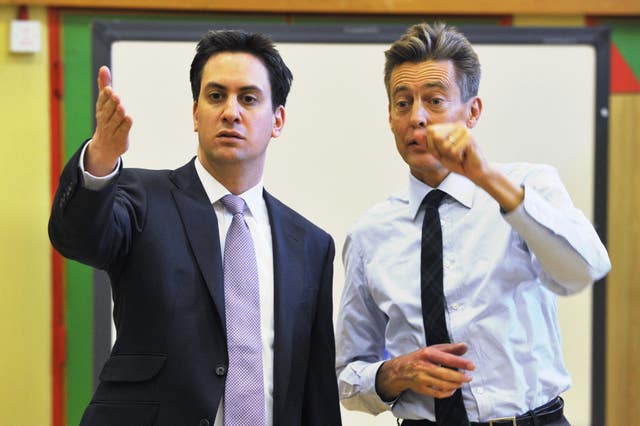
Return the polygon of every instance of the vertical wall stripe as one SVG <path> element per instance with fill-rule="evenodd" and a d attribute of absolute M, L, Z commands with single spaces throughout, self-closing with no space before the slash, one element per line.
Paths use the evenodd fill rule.
<path fill-rule="evenodd" d="M 0 170 L 0 268 L 2 275 L 0 282 L 0 334 L 3 340 L 0 351 L 0 425 L 49 425 L 51 421 L 51 307 L 50 303 L 51 279 L 50 246 L 47 235 L 47 223 L 50 205 L 49 120 L 49 100 L 47 24 L 45 7 L 28 7 L 29 19 L 41 24 L 40 51 L 33 53 L 10 53 L 9 48 L 10 21 L 17 18 L 16 6 L 0 5 L 0 114 L 2 121 L 0 128 L 0 156 L 2 163 Z"/>
<path fill-rule="evenodd" d="M 66 386 L 66 421 L 68 425 L 77 425 L 93 392 L 93 348 L 92 344 L 93 304 L 92 269 L 68 259 L 65 263 L 66 269 L 65 304 L 67 340 Z M 64 137 L 64 157 L 65 161 L 72 155 L 82 142 L 92 134 L 92 119 L 93 111 L 91 85 L 90 35 L 90 18 L 70 12 L 62 15 L 63 33 L 62 53 L 64 72 L 64 106 L 63 115 Z"/>
<path fill-rule="evenodd" d="M 66 350 L 64 316 L 64 261 L 60 254 L 52 248 L 51 253 L 52 278 L 51 297 L 51 310 L 52 354 L 51 358 L 52 384 L 51 390 L 52 426 L 62 426 L 64 422 L 64 397 L 65 393 L 64 380 L 64 366 L 66 361 L 65 348 Z M 50 162 L 50 173 L 51 201 L 53 199 L 61 170 L 62 156 L 62 147 L 61 108 L 63 88 L 62 83 L 62 66 L 60 54 L 59 12 L 53 8 L 48 10 L 48 20 L 50 93 L 50 137 L 51 141 Z"/>

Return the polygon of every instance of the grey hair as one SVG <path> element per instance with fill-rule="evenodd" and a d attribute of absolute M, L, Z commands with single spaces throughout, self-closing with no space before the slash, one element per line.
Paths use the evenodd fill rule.
<path fill-rule="evenodd" d="M 394 68 L 399 65 L 406 62 L 417 63 L 429 60 L 439 61 L 444 60 L 451 60 L 455 70 L 455 78 L 461 92 L 462 101 L 467 102 L 472 96 L 477 96 L 481 74 L 479 59 L 471 44 L 463 34 L 454 27 L 438 22 L 432 26 L 422 23 L 411 26 L 399 40 L 395 41 L 385 53 L 384 83 L 389 96 L 391 75 Z"/>

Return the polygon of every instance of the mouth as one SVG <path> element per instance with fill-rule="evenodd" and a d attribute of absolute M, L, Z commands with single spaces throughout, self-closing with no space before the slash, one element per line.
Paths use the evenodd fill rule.
<path fill-rule="evenodd" d="M 245 137 L 240 133 L 236 131 L 228 130 L 220 130 L 216 135 L 216 137 L 221 138 L 243 139 L 245 139 Z"/>

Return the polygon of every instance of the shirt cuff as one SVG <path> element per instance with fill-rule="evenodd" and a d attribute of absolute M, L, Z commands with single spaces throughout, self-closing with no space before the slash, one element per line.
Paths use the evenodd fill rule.
<path fill-rule="evenodd" d="M 83 187 L 89 190 L 98 191 L 102 189 L 108 185 L 116 176 L 119 170 L 121 162 L 121 158 L 118 158 L 117 164 L 112 172 L 106 176 L 98 177 L 91 174 L 84 169 L 84 158 L 86 150 L 91 142 L 90 140 L 83 148 L 80 154 L 79 163 L 78 165 L 82 173 L 83 177 Z"/>
<path fill-rule="evenodd" d="M 375 387 L 375 381 L 378 370 L 384 361 L 372 363 L 367 363 L 360 361 L 355 361 L 347 366 L 339 375 L 339 380 L 340 398 L 343 404 L 347 409 L 367 412 L 376 415 L 382 412 L 390 410 L 395 400 L 390 402 L 383 401 L 377 393 Z"/>

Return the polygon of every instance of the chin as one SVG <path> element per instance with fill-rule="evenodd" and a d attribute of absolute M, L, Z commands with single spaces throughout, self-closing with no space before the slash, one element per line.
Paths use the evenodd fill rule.
<path fill-rule="evenodd" d="M 429 154 L 424 154 L 419 156 L 413 156 L 409 155 L 408 158 L 405 158 L 405 162 L 409 165 L 412 170 L 437 170 L 442 168 L 442 165 L 436 158 Z"/>

